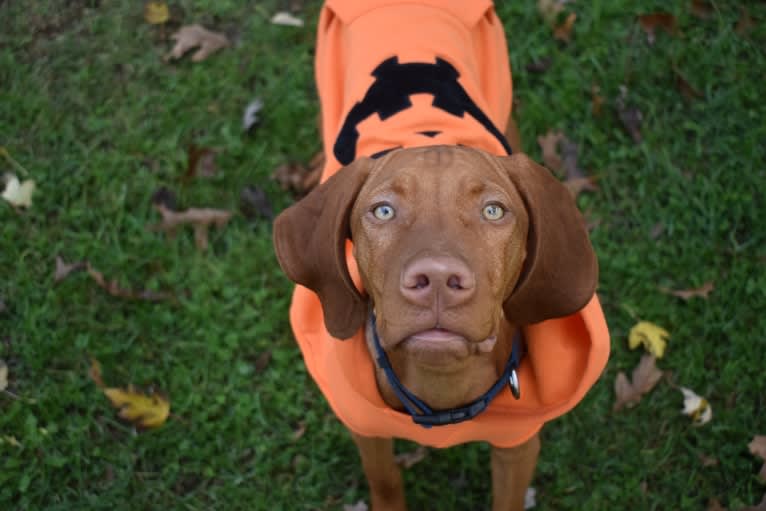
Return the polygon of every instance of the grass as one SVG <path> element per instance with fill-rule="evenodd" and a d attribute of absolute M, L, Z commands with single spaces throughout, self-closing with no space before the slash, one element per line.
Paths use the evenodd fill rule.
<path fill-rule="evenodd" d="M 273 168 L 286 161 L 307 161 L 319 148 L 311 64 L 317 5 L 304 7 L 305 29 L 272 26 L 268 20 L 283 2 L 177 1 L 183 24 L 198 22 L 227 33 L 235 44 L 202 63 L 163 63 L 168 34 L 143 22 L 141 3 L 49 0 L 36 3 L 0 1 L 0 142 L 39 184 L 33 207 L 22 214 L 0 203 L 0 357 L 9 365 L 11 396 L 0 392 L 0 508 L 21 510 L 256 509 L 335 509 L 368 497 L 354 447 L 305 372 L 285 319 L 291 286 L 279 271 L 270 246 L 270 222 L 236 216 L 225 230 L 212 232 L 210 251 L 198 254 L 190 231 L 171 241 L 145 228 L 158 220 L 149 198 L 160 185 L 176 191 L 181 207 L 206 206 L 236 209 L 243 185 L 263 186 L 279 211 L 293 200 L 268 178 Z M 748 6 L 756 24 L 746 35 L 734 32 L 740 6 L 718 0 L 709 19 L 694 18 L 684 2 L 672 8 L 681 29 L 674 37 L 660 31 L 651 47 L 635 23 L 636 15 L 668 8 L 666 2 L 599 1 L 572 5 L 578 16 L 571 45 L 556 43 L 532 3 L 497 2 L 511 48 L 517 116 L 528 151 L 539 159 L 535 138 L 554 127 L 579 144 L 581 165 L 598 178 L 599 190 L 579 197 L 580 207 L 600 223 L 591 235 L 601 263 L 600 293 L 613 336 L 613 354 L 603 377 L 577 410 L 549 424 L 543 432 L 543 452 L 535 480 L 539 510 L 700 510 L 714 496 L 732 511 L 759 502 L 766 488 L 756 475 L 761 465 L 746 449 L 753 434 L 766 434 L 766 271 L 766 231 L 763 76 L 766 72 L 764 4 Z M 472 445 L 432 453 L 405 473 L 410 508 L 448 510 L 489 508 L 488 446 Z M 681 393 L 663 382 L 635 408 L 612 414 L 614 377 L 635 367 L 641 354 L 627 350 L 627 331 L 640 318 L 658 323 L 673 333 L 667 355 L 659 362 L 676 383 L 692 388 L 712 402 L 714 421 L 697 429 L 681 413 Z M 90 355 L 102 361 L 106 383 L 152 385 L 169 393 L 174 415 L 161 429 L 140 433 L 120 421 L 87 375 Z M 84 259 L 126 286 L 175 291 L 177 303 L 153 304 L 111 298 L 80 272 L 55 285 L 52 278 L 56 254 L 69 261 Z M 187 145 L 220 147 L 216 177 L 182 184 Z M 643 112 L 642 142 L 636 145 L 618 122 L 612 106 L 622 84 L 628 88 L 628 102 Z M 261 124 L 251 136 L 240 131 L 242 109 L 256 94 L 266 101 Z M 657 287 L 686 288 L 716 282 L 710 298 L 683 301 L 659 292 Z M 703 95 L 700 99 L 684 99 L 675 84 L 674 67 Z M 596 83 L 607 102 L 600 117 L 591 113 L 591 87 Z M 544 74 L 529 73 L 524 66 L 546 56 L 553 64 Z M 699 456 L 715 457 L 717 465 L 704 467 Z"/>

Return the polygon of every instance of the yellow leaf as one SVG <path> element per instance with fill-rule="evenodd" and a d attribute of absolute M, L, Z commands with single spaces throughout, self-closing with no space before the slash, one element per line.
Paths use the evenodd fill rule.
<path fill-rule="evenodd" d="M 688 388 L 680 387 L 680 389 L 684 396 L 684 407 L 682 413 L 691 417 L 694 424 L 697 425 L 704 425 L 712 419 L 712 409 L 709 403 L 705 398 L 701 397 Z"/>
<path fill-rule="evenodd" d="M 634 349 L 642 344 L 646 350 L 657 358 L 662 358 L 670 335 L 666 330 L 650 322 L 645 321 L 641 321 L 632 328 L 629 334 L 629 345 L 630 349 Z"/>
<path fill-rule="evenodd" d="M 107 388 L 103 389 L 104 394 L 109 398 L 115 408 L 119 409 L 119 417 L 140 427 L 147 428 L 152 428 L 161 426 L 166 420 L 169 414 L 170 404 L 167 399 L 159 394 L 144 394 L 138 391 L 130 384 L 127 389 L 113 388 Z"/>
<path fill-rule="evenodd" d="M 144 12 L 144 17 L 147 23 L 154 25 L 163 24 L 167 22 L 170 17 L 169 8 L 165 2 L 152 1 L 145 3 Z"/>
<path fill-rule="evenodd" d="M 18 207 L 30 207 L 32 202 L 32 195 L 35 190 L 35 182 L 32 180 L 26 180 L 22 182 L 14 175 L 8 174 L 6 178 L 6 183 L 5 188 L 1 196 L 12 205 Z"/>

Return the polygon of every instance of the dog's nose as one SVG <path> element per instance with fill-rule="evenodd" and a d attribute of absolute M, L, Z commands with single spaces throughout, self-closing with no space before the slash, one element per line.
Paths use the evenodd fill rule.
<path fill-rule="evenodd" d="M 474 295 L 476 284 L 474 274 L 463 261 L 452 257 L 429 257 L 419 258 L 407 264 L 402 272 L 400 289 L 403 296 L 409 301 L 414 304 L 426 307 L 431 307 L 437 299 L 442 307 L 453 307 L 466 302 Z"/>

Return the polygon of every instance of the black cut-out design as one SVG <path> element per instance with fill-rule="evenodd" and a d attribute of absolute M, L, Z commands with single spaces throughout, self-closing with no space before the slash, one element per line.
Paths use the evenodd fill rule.
<path fill-rule="evenodd" d="M 382 121 L 412 106 L 409 95 L 428 92 L 433 95 L 432 105 L 458 117 L 462 117 L 467 113 L 473 117 L 502 144 L 508 155 L 513 152 L 504 136 L 480 108 L 473 101 L 457 80 L 460 75 L 450 63 L 437 57 L 435 64 L 427 63 L 412 63 L 400 64 L 396 56 L 383 61 L 372 73 L 376 80 L 367 91 L 361 102 L 357 102 L 348 113 L 334 145 L 334 155 L 341 164 L 346 165 L 354 161 L 356 154 L 356 147 L 359 137 L 358 124 L 376 112 Z"/>
<path fill-rule="evenodd" d="M 441 133 L 441 131 L 437 131 L 436 130 L 432 131 L 421 131 L 416 133 L 422 135 L 423 135 L 430 138 L 433 138 Z"/>
<path fill-rule="evenodd" d="M 398 147 L 388 148 L 375 153 L 370 156 L 371 159 L 378 159 L 384 156 L 390 152 L 401 148 L 401 146 L 396 146 Z"/>

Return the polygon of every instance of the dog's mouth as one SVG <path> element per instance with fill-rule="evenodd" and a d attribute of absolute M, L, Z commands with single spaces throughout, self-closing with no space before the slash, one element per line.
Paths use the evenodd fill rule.
<path fill-rule="evenodd" d="M 401 349 L 405 350 L 410 357 L 423 365 L 436 366 L 447 365 L 464 360 L 473 355 L 492 352 L 498 338 L 495 334 L 478 342 L 469 340 L 459 333 L 441 328 L 432 328 L 415 333 L 405 338 L 400 344 Z"/>

